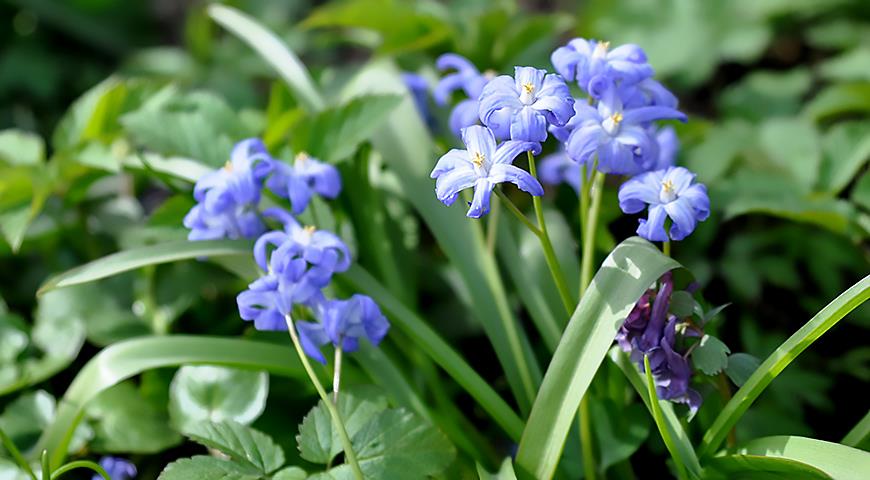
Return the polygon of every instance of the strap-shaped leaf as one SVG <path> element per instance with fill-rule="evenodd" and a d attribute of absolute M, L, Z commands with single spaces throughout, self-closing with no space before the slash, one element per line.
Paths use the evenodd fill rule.
<path fill-rule="evenodd" d="M 824 472 L 831 477 L 838 480 L 865 480 L 870 469 L 870 453 L 836 443 L 796 436 L 772 436 L 755 439 L 737 449 L 737 453 L 741 455 L 755 455 L 788 459 L 806 464 Z"/>
<path fill-rule="evenodd" d="M 754 455 L 729 455 L 713 458 L 705 463 L 705 478 L 727 480 L 738 478 L 748 478 L 761 480 L 768 479 L 780 479 L 789 478 L 811 480 L 828 480 L 832 478 L 824 472 L 814 467 L 798 461 L 782 458 Z"/>
<path fill-rule="evenodd" d="M 661 253 L 655 246 L 640 238 L 632 237 L 619 244 L 606 259 L 574 313 L 562 337 L 545 376 L 523 434 L 516 459 L 517 470 L 520 476 L 539 478 L 551 478 L 558 463 L 564 444 L 580 402 L 612 343 L 619 327 L 644 291 L 665 272 L 679 266 L 677 262 Z"/>

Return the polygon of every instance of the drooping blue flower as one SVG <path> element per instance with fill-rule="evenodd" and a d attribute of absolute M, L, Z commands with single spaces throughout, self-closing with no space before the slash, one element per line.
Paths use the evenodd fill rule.
<path fill-rule="evenodd" d="M 105 456 L 100 459 L 99 464 L 109 475 L 112 480 L 131 480 L 135 478 L 137 474 L 137 470 L 134 464 L 122 458 L 109 456 Z M 102 476 L 95 473 L 91 480 L 103 480 Z"/>
<path fill-rule="evenodd" d="M 266 182 L 266 186 L 277 195 L 290 200 L 293 213 L 297 215 L 302 213 L 307 207 L 312 197 L 315 193 L 325 198 L 333 199 L 337 197 L 341 190 L 341 179 L 338 170 L 333 166 L 311 157 L 306 152 L 301 152 L 295 156 L 293 167 L 282 162 L 274 162 L 274 172 Z"/>
<path fill-rule="evenodd" d="M 336 235 L 325 230 L 318 230 L 310 226 L 304 227 L 299 224 L 294 217 L 281 208 L 275 207 L 263 211 L 263 216 L 279 220 L 284 226 L 284 231 L 271 231 L 261 236 L 256 242 L 254 248 L 254 257 L 257 264 L 265 271 L 278 271 L 291 260 L 300 258 L 316 269 L 321 269 L 332 273 L 346 271 L 350 265 L 350 252 L 345 243 Z M 278 248 L 272 254 L 272 258 L 267 261 L 268 249 L 270 245 Z"/>
<path fill-rule="evenodd" d="M 377 346 L 389 330 L 390 324 L 373 299 L 364 295 L 357 294 L 346 300 L 332 300 L 321 302 L 317 307 L 319 322 L 297 322 L 297 328 L 303 348 L 308 356 L 322 363 L 327 363 L 320 350 L 321 346 L 331 342 L 335 347 L 340 347 L 347 352 L 352 352 L 358 349 L 360 338 L 367 338 L 373 345 Z"/>
<path fill-rule="evenodd" d="M 224 167 L 205 175 L 196 182 L 194 189 L 194 197 L 197 203 L 184 218 L 184 226 L 192 230 L 187 237 L 191 240 L 254 238 L 265 230 L 265 226 L 259 216 L 257 209 L 260 200 L 263 181 L 273 168 L 274 162 L 259 139 L 247 139 L 236 144 L 231 153 L 231 157 Z"/>
<path fill-rule="evenodd" d="M 407 72 L 403 72 L 401 75 L 403 82 L 410 92 L 416 108 L 424 122 L 431 130 L 435 124 L 435 120 L 429 107 L 428 98 L 429 85 L 426 79 L 422 76 L 418 74 Z"/>
<path fill-rule="evenodd" d="M 509 182 L 514 183 L 518 188 L 535 196 L 543 195 L 543 189 L 538 180 L 524 170 L 512 165 L 514 158 L 522 152 L 531 151 L 535 154 L 540 153 L 540 143 L 509 140 L 497 146 L 493 132 L 484 126 L 471 126 L 463 130 L 462 135 L 467 150 L 452 149 L 439 159 L 430 176 L 436 179 L 436 197 L 447 206 L 452 205 L 462 190 L 474 187 L 474 195 L 467 216 L 473 218 L 479 218 L 489 212 L 491 192 L 497 183 Z"/>
<path fill-rule="evenodd" d="M 595 107 L 584 104 L 577 106 L 577 120 L 567 142 L 567 152 L 571 158 L 581 163 L 588 163 L 597 154 L 598 170 L 604 173 L 631 175 L 646 171 L 655 165 L 658 159 L 658 146 L 655 139 L 650 133 L 648 127 L 652 121 L 668 119 L 686 120 L 686 115 L 671 107 L 651 106 L 625 109 L 615 89 L 609 89 Z"/>
<path fill-rule="evenodd" d="M 480 97 L 479 115 L 483 124 L 494 130 L 505 129 L 504 120 L 509 120 L 509 131 L 511 140 L 542 142 L 547 139 L 547 125 L 564 126 L 574 114 L 573 104 L 574 100 L 562 77 L 531 67 L 515 67 L 515 74 L 513 78 L 506 75 L 497 77 L 486 84 Z"/>
<path fill-rule="evenodd" d="M 538 171 L 538 175 L 541 181 L 546 184 L 555 185 L 565 182 L 579 194 L 582 183 L 581 175 L 581 165 L 570 158 L 563 149 L 557 152 L 546 156 L 541 159 Z"/>
<path fill-rule="evenodd" d="M 440 70 L 456 70 L 441 79 L 436 86 L 433 92 L 433 96 L 437 104 L 444 106 L 448 103 L 453 92 L 461 89 L 469 97 L 457 103 L 451 112 L 449 119 L 449 126 L 454 135 L 460 138 L 462 129 L 479 123 L 479 97 L 486 83 L 495 77 L 495 72 L 489 71 L 482 73 L 466 58 L 453 53 L 449 53 L 440 56 L 436 62 L 436 67 Z M 509 137 L 509 130 L 507 128 L 495 132 L 497 138 L 504 139 Z"/>
<path fill-rule="evenodd" d="M 655 137 L 658 148 L 658 154 L 657 159 L 654 165 L 650 170 L 661 170 L 675 165 L 677 154 L 680 148 L 680 143 L 678 137 L 674 128 L 670 126 L 666 126 L 659 129 L 655 133 Z"/>
<path fill-rule="evenodd" d="M 551 61 L 558 73 L 568 81 L 576 81 L 579 87 L 595 99 L 600 98 L 607 89 L 616 86 L 632 85 L 652 76 L 654 72 L 653 68 L 648 64 L 646 55 L 642 48 L 632 44 L 622 45 L 611 50 L 609 42 L 605 42 L 575 38 L 566 45 L 556 49 L 551 56 Z"/>
<path fill-rule="evenodd" d="M 635 214 L 649 206 L 649 214 L 647 219 L 640 219 L 637 234 L 651 241 L 682 240 L 695 229 L 697 222 L 706 220 L 709 215 L 709 199 L 706 188 L 703 184 L 695 183 L 695 174 L 682 167 L 670 167 L 666 169 L 643 173 L 627 181 L 620 187 L 618 196 L 620 207 L 626 214 Z M 669 232 L 665 231 L 665 221 L 668 216 L 673 222 Z"/>
<path fill-rule="evenodd" d="M 659 106 L 668 107 L 676 109 L 678 105 L 678 101 L 677 97 L 659 82 L 651 78 L 647 78 L 635 84 L 625 85 L 618 88 L 619 96 L 626 108 L 635 108 L 647 106 Z"/>

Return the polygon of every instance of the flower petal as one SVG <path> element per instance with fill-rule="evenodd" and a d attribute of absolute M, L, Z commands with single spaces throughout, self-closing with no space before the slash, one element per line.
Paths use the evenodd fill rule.
<path fill-rule="evenodd" d="M 465 82 L 465 78 L 463 74 L 459 73 L 451 73 L 440 79 L 433 90 L 433 98 L 438 105 L 444 106 L 449 102 L 452 92 L 462 88 Z"/>
<path fill-rule="evenodd" d="M 659 200 L 659 189 L 645 182 L 640 178 L 636 177 L 627 181 L 620 186 L 618 194 L 619 204 L 622 211 L 627 214 L 635 214 L 641 211 L 649 204 L 658 204 Z"/>
<path fill-rule="evenodd" d="M 457 137 L 461 138 L 461 133 L 462 129 L 478 124 L 479 120 L 479 104 L 477 100 L 468 98 L 458 103 L 451 112 L 448 123 L 450 129 Z"/>
<path fill-rule="evenodd" d="M 692 233 L 696 225 L 695 213 L 691 203 L 685 198 L 681 197 L 664 205 L 668 215 L 673 220 L 673 224 L 670 229 L 670 237 L 674 240 L 681 240 Z"/>
<path fill-rule="evenodd" d="M 522 92 L 525 84 L 530 84 L 533 88 L 533 92 L 537 95 L 542 89 L 546 72 L 545 70 L 529 67 L 516 66 L 514 75 L 515 81 L 515 87 L 517 92 Z"/>
<path fill-rule="evenodd" d="M 467 213 L 467 217 L 474 218 L 479 218 L 487 214 L 490 209 L 490 200 L 491 192 L 495 185 L 495 184 L 485 178 L 482 178 L 477 180 L 474 186 L 474 196 Z"/>
<path fill-rule="evenodd" d="M 668 237 L 664 227 L 664 223 L 667 216 L 667 213 L 664 207 L 660 205 L 651 205 L 649 211 L 648 219 L 640 219 L 636 233 L 640 236 L 651 241 L 667 241 Z"/>
<path fill-rule="evenodd" d="M 489 128 L 478 125 L 473 125 L 462 130 L 462 139 L 467 148 L 469 160 L 479 153 L 486 161 L 492 161 L 496 150 L 496 141 L 493 133 Z"/>
<path fill-rule="evenodd" d="M 513 116 L 510 128 L 510 137 L 514 140 L 520 140 L 532 142 L 544 142 L 547 137 L 547 122 L 544 115 L 531 107 L 523 107 Z"/>
<path fill-rule="evenodd" d="M 459 166 L 437 178 L 436 185 L 436 198 L 443 203 L 448 206 L 453 204 L 461 190 L 474 186 L 478 178 L 473 168 L 464 165 Z"/>
<path fill-rule="evenodd" d="M 482 122 L 486 125 L 490 125 L 492 115 L 497 111 L 501 109 L 508 109 L 512 111 L 523 107 L 519 99 L 519 94 L 515 86 L 514 79 L 507 75 L 503 75 L 495 78 L 487 83 L 484 87 L 479 99 L 479 116 Z"/>
<path fill-rule="evenodd" d="M 524 170 L 512 165 L 506 164 L 498 164 L 491 167 L 488 180 L 494 184 L 508 182 L 515 184 L 520 189 L 534 196 L 540 196 L 544 193 L 543 188 L 536 178 Z"/>
<path fill-rule="evenodd" d="M 430 174 L 430 178 L 437 178 L 447 172 L 451 171 L 457 166 L 464 165 L 470 167 L 470 163 L 467 150 L 452 149 L 438 159 L 438 161 Z"/>
<path fill-rule="evenodd" d="M 541 146 L 538 142 L 529 142 L 514 140 L 510 140 L 504 142 L 497 148 L 491 161 L 491 164 L 512 164 L 513 160 L 521 153 L 531 151 L 534 156 L 540 154 Z"/>
<path fill-rule="evenodd" d="M 640 124 L 658 120 L 676 119 L 686 123 L 688 117 L 681 112 L 673 108 L 660 106 L 650 106 L 631 109 L 623 111 L 623 120 L 624 124 Z"/>

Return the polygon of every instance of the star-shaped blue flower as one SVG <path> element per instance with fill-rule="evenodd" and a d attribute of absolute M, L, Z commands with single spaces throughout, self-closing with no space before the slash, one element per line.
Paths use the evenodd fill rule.
<path fill-rule="evenodd" d="M 636 45 L 629 44 L 610 49 L 610 43 L 576 38 L 555 50 L 551 56 L 551 61 L 557 72 L 568 81 L 577 81 L 579 87 L 595 99 L 600 98 L 605 91 L 613 86 L 633 85 L 653 75 L 654 70 L 647 62 L 647 58 L 643 49 Z"/>
<path fill-rule="evenodd" d="M 531 67 L 515 67 L 515 78 L 505 75 L 497 77 L 485 85 L 480 97 L 479 115 L 482 122 L 493 130 L 505 129 L 504 121 L 509 121 L 510 139 L 515 140 L 537 142 L 546 141 L 548 125 L 564 126 L 574 114 L 573 104 L 574 100 L 562 77 Z"/>
<path fill-rule="evenodd" d="M 670 167 L 666 169 L 643 173 L 627 181 L 620 187 L 618 196 L 620 207 L 627 214 L 638 213 L 648 206 L 649 212 L 648 218 L 639 220 L 640 224 L 636 233 L 649 241 L 681 240 L 693 232 L 698 222 L 707 220 L 710 210 L 709 199 L 706 188 L 703 184 L 695 183 L 695 174 L 682 167 Z M 669 232 L 665 231 L 665 220 L 669 217 L 673 222 Z"/>
<path fill-rule="evenodd" d="M 512 165 L 514 158 L 522 152 L 531 151 L 536 154 L 540 152 L 540 146 L 537 142 L 507 141 L 497 146 L 493 131 L 482 126 L 472 126 L 461 131 L 466 150 L 452 149 L 440 158 L 430 176 L 436 179 L 436 197 L 447 206 L 452 205 L 462 190 L 474 187 L 474 196 L 466 216 L 473 218 L 479 218 L 489 212 L 491 193 L 496 184 L 506 182 L 514 183 L 518 188 L 535 196 L 543 195 L 543 189 L 538 180 L 524 170 Z"/>
<path fill-rule="evenodd" d="M 137 475 L 137 470 L 134 464 L 122 458 L 110 456 L 105 456 L 100 459 L 99 464 L 109 475 L 112 480 L 133 480 Z M 103 480 L 103 477 L 99 474 L 95 474 L 92 478 L 92 480 Z"/>
<path fill-rule="evenodd" d="M 327 363 L 320 350 L 321 346 L 331 342 L 336 347 L 340 346 L 345 352 L 352 352 L 358 349 L 359 338 L 367 338 L 371 344 L 377 346 L 386 335 L 390 327 L 389 322 L 373 299 L 364 295 L 357 294 L 346 300 L 332 300 L 321 302 L 316 308 L 320 322 L 296 322 L 302 346 L 308 356 L 322 363 Z"/>
<path fill-rule="evenodd" d="M 311 157 L 304 151 L 296 155 L 293 167 L 282 162 L 275 162 L 273 175 L 266 181 L 266 186 L 277 195 L 290 200 L 293 213 L 297 215 L 302 213 L 307 207 L 312 197 L 315 193 L 325 198 L 333 199 L 337 197 L 341 190 L 341 179 L 338 170 L 333 166 Z"/>

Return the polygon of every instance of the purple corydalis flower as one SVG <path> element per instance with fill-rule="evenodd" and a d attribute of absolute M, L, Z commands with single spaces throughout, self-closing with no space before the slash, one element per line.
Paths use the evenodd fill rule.
<path fill-rule="evenodd" d="M 582 182 L 581 175 L 581 165 L 571 159 L 563 149 L 553 154 L 542 157 L 538 171 L 538 175 L 542 183 L 552 185 L 556 185 L 565 182 L 579 194 Z"/>
<path fill-rule="evenodd" d="M 600 98 L 607 89 L 613 86 L 632 85 L 652 76 L 655 70 L 648 64 L 644 51 L 637 45 L 629 44 L 610 49 L 610 43 L 579 38 L 575 38 L 566 45 L 556 49 L 551 56 L 551 61 L 558 73 L 568 81 L 577 81 L 578 85 L 593 98 Z"/>
<path fill-rule="evenodd" d="M 252 138 L 240 142 L 233 147 L 230 160 L 223 167 L 205 175 L 196 182 L 194 189 L 194 199 L 198 202 L 184 218 L 183 224 L 192 231 L 188 235 L 189 240 L 195 240 L 254 238 L 266 229 L 257 211 L 264 179 L 272 170 L 274 163 L 261 140 Z"/>
<path fill-rule="evenodd" d="M 323 197 L 332 199 L 338 196 L 341 190 L 341 179 L 338 170 L 333 166 L 311 157 L 306 152 L 301 152 L 295 156 L 293 167 L 282 162 L 274 162 L 274 174 L 267 180 L 266 186 L 277 195 L 290 200 L 293 212 L 296 216 L 304 211 L 315 193 Z"/>
<path fill-rule="evenodd" d="M 452 149 L 439 159 L 430 176 L 436 179 L 436 197 L 447 206 L 452 205 L 458 197 L 460 191 L 469 188 L 474 188 L 474 194 L 467 216 L 473 218 L 479 218 L 489 212 L 491 192 L 497 183 L 510 182 L 522 190 L 536 196 L 543 195 L 543 188 L 537 180 L 527 172 L 511 164 L 514 158 L 522 152 L 530 151 L 536 154 L 540 152 L 540 146 L 537 142 L 507 141 L 497 146 L 493 131 L 480 125 L 463 128 L 462 137 L 467 150 Z"/>
<path fill-rule="evenodd" d="M 124 459 L 110 456 L 105 456 L 100 459 L 99 463 L 102 468 L 108 473 L 111 480 L 130 480 L 135 478 L 137 474 L 137 470 L 134 464 Z M 102 476 L 96 473 L 92 478 L 92 480 L 103 480 Z"/>
<path fill-rule="evenodd" d="M 513 78 L 506 75 L 500 76 L 487 83 L 481 94 L 479 115 L 482 122 L 493 130 L 505 129 L 504 121 L 509 120 L 510 139 L 514 140 L 542 142 L 547 139 L 547 125 L 564 126 L 574 114 L 573 104 L 574 100 L 562 77 L 531 67 L 515 67 L 515 74 Z"/>
<path fill-rule="evenodd" d="M 330 343 L 348 352 L 357 351 L 360 337 L 367 338 L 373 345 L 377 346 L 389 330 L 390 324 L 377 305 L 369 296 L 357 294 L 346 300 L 331 300 L 320 303 L 317 308 L 320 321 L 316 323 L 312 322 L 296 322 L 297 328 L 303 348 L 308 356 L 322 363 L 327 363 L 320 350 L 320 346 Z"/>
<path fill-rule="evenodd" d="M 658 145 L 648 129 L 650 123 L 657 120 L 672 119 L 686 121 L 686 115 L 670 107 L 654 106 L 625 109 L 615 89 L 610 89 L 598 103 L 597 108 L 581 103 L 577 108 L 577 120 L 567 142 L 567 152 L 571 158 L 581 163 L 588 163 L 596 153 L 598 161 L 598 170 L 604 173 L 632 175 L 648 170 L 658 161 Z"/>
<path fill-rule="evenodd" d="M 695 229 L 697 222 L 706 220 L 709 215 L 709 199 L 706 188 L 703 184 L 695 183 L 695 174 L 682 167 L 670 167 L 666 169 L 643 173 L 627 181 L 620 187 L 618 196 L 620 207 L 626 214 L 635 214 L 649 206 L 648 220 L 640 219 L 637 234 L 649 241 L 682 240 Z M 665 231 L 665 222 L 667 216 L 673 221 L 669 232 Z"/>

